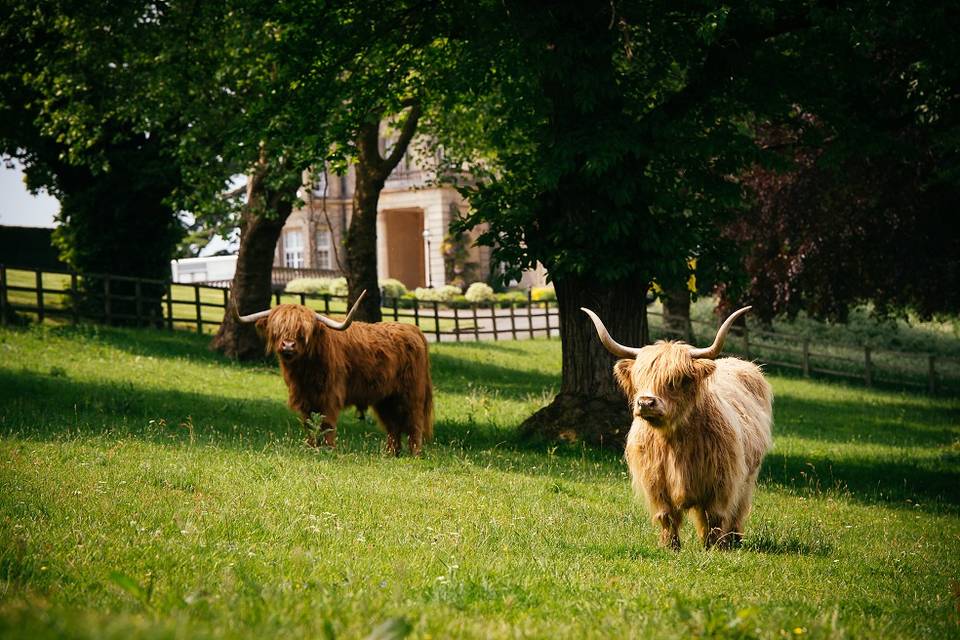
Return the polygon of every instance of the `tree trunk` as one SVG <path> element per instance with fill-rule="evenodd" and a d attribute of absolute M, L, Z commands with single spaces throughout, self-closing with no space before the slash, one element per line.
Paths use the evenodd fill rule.
<path fill-rule="evenodd" d="M 685 282 L 665 289 L 661 299 L 663 311 L 664 328 L 670 332 L 670 337 L 686 340 L 690 338 L 688 334 L 690 326 L 690 311 L 691 303 L 689 290 Z"/>
<path fill-rule="evenodd" d="M 235 275 L 231 285 L 229 298 L 223 321 L 209 347 L 233 359 L 248 360 L 264 357 L 264 345 L 253 324 L 241 323 L 238 319 L 238 314 L 247 314 L 270 308 L 272 291 L 272 267 L 277 244 L 282 229 L 292 210 L 295 189 L 272 190 L 264 184 L 263 172 L 250 178 L 247 191 L 247 203 L 242 213 L 240 244 Z"/>
<path fill-rule="evenodd" d="M 387 177 L 382 175 L 378 144 L 379 126 L 378 122 L 365 124 L 360 136 L 361 140 L 366 139 L 366 143 L 360 142 L 358 146 L 358 161 L 356 165 L 356 181 L 352 204 L 352 215 L 346 243 L 346 261 L 349 297 L 348 302 L 351 306 L 364 289 L 367 293 L 357 312 L 357 319 L 367 322 L 378 322 L 382 321 L 378 273 L 377 244 L 377 210 L 380 193 Z"/>
<path fill-rule="evenodd" d="M 349 292 L 348 303 L 352 305 L 363 290 L 367 293 L 357 312 L 357 319 L 368 322 L 378 322 L 382 320 L 377 257 L 377 212 L 379 197 L 387 178 L 403 157 L 415 131 L 420 113 L 420 105 L 413 103 L 395 145 L 387 159 L 381 156 L 379 148 L 380 117 L 363 125 L 358 133 L 357 144 L 356 184 L 352 203 L 353 211 L 345 245 L 348 288 Z"/>
<path fill-rule="evenodd" d="M 558 300 L 562 346 L 562 376 L 560 392 L 551 404 L 538 411 L 523 423 L 522 430 L 526 435 L 571 441 L 583 440 L 589 443 L 615 447 L 623 445 L 631 420 L 627 401 L 613 378 L 612 368 L 616 360 L 601 344 L 593 324 L 579 308 L 587 307 L 599 314 L 613 337 L 623 344 L 638 346 L 648 343 L 645 291 L 633 280 L 604 285 L 584 276 L 553 277 Z"/>

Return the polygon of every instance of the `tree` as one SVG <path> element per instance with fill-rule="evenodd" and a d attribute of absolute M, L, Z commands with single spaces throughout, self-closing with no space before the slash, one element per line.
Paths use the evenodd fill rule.
<path fill-rule="evenodd" d="M 831 74 L 839 78 L 833 98 L 845 102 L 843 111 L 822 102 L 810 102 L 796 112 L 798 127 L 758 127 L 758 144 L 774 149 L 783 157 L 779 166 L 747 168 L 741 178 L 752 194 L 752 206 L 742 211 L 725 229 L 725 234 L 742 247 L 742 266 L 747 281 L 721 288 L 726 306 L 750 299 L 758 316 L 768 320 L 781 313 L 791 317 L 802 311 L 816 317 L 844 321 L 852 305 L 869 303 L 879 316 L 913 311 L 922 317 L 960 311 L 960 239 L 955 212 L 960 201 L 960 101 L 955 90 L 960 82 L 959 47 L 954 35 L 960 26 L 960 12 L 943 5 L 898 6 L 895 10 L 866 15 L 859 23 L 859 38 L 870 53 L 866 61 L 851 69 L 839 68 Z"/>
<path fill-rule="evenodd" d="M 0 76 L 0 154 L 17 157 L 24 166 L 30 190 L 46 190 L 60 199 L 59 225 L 53 236 L 65 263 L 86 274 L 111 273 L 165 280 L 169 273 L 169 260 L 182 231 L 168 198 L 181 183 L 168 140 L 143 135 L 112 112 L 106 96 L 114 89 L 115 78 L 106 52 L 95 46 L 79 54 L 69 45 L 78 34 L 71 21 L 55 19 L 62 16 L 54 2 L 0 4 L 0 56 L 6 61 Z M 85 122 L 97 122 L 98 135 L 81 143 L 63 134 L 60 124 L 65 115 L 63 91 L 58 89 L 69 81 L 71 99 L 82 105 Z M 112 285 L 114 319 L 135 318 L 135 303 L 122 297 L 134 295 L 134 283 L 115 280 Z M 142 312 L 159 319 L 163 286 L 142 286 Z M 102 295 L 102 280 L 92 275 L 83 280 L 83 289 L 91 296 Z M 82 35 L 91 43 L 108 43 L 103 33 Z"/>
<path fill-rule="evenodd" d="M 741 188 L 729 175 L 761 154 L 752 141 L 749 123 L 752 118 L 785 119 L 806 75 L 802 65 L 791 57 L 799 35 L 812 24 L 811 9 L 803 4 L 774 12 L 758 5 L 713 11 L 664 3 L 562 4 L 547 8 L 515 1 L 496 17 L 483 22 L 492 33 L 478 35 L 477 56 L 491 59 L 478 104 L 491 115 L 475 117 L 495 154 L 496 167 L 468 194 L 473 208 L 462 227 L 488 226 L 480 241 L 492 245 L 499 260 L 520 267 L 542 261 L 555 284 L 560 309 L 563 368 L 560 392 L 554 401 L 525 422 L 527 432 L 614 443 L 622 439 L 630 419 L 625 403 L 611 376 L 611 361 L 579 307 L 597 310 L 619 341 L 637 345 L 646 342 L 646 297 L 651 281 L 687 279 L 689 261 L 716 245 L 716 227 L 741 199 Z"/>
<path fill-rule="evenodd" d="M 414 101 L 410 106 L 394 146 L 386 157 L 381 156 L 379 145 L 382 114 L 379 110 L 375 111 L 368 120 L 361 125 L 356 140 L 356 182 L 352 203 L 352 215 L 345 243 L 347 275 L 349 294 L 348 304 L 352 305 L 364 290 L 367 294 L 358 309 L 357 318 L 369 322 L 378 322 L 382 320 L 380 291 L 378 281 L 377 245 L 377 212 L 379 197 L 386 180 L 403 157 L 416 130 L 420 114 L 420 104 Z"/>

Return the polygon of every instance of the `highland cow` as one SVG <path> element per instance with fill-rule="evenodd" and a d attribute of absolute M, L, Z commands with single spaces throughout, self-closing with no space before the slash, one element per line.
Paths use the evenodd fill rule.
<path fill-rule="evenodd" d="M 318 447 L 317 434 L 310 427 L 313 414 L 322 414 L 321 430 L 326 446 L 335 447 L 337 419 L 345 406 L 354 405 L 362 411 L 371 406 L 387 432 L 387 448 L 395 455 L 399 454 L 402 435 L 407 435 L 410 453 L 419 456 L 423 443 L 431 439 L 433 428 L 432 388 L 426 338 L 417 326 L 397 323 L 365 323 L 352 321 L 363 293 L 342 322 L 337 322 L 302 305 L 282 304 L 273 309 L 239 317 L 244 322 L 254 322 L 266 341 L 267 353 L 277 353 L 289 396 L 289 406 L 299 414 L 306 430 L 308 444 Z"/>
<path fill-rule="evenodd" d="M 711 347 L 699 349 L 678 341 L 660 341 L 642 348 L 626 347 L 612 340 L 600 319 L 591 310 L 583 309 L 593 321 L 604 347 L 620 358 L 614 368 L 615 377 L 631 403 L 634 419 L 627 439 L 625 455 L 636 493 L 642 493 L 655 524 L 661 526 L 660 541 L 662 545 L 680 549 L 679 531 L 685 511 L 690 511 L 704 546 L 737 546 L 741 540 L 762 460 L 772 444 L 772 392 L 758 365 L 733 357 L 717 359 L 732 324 L 751 307 L 738 310 L 722 324 Z"/>

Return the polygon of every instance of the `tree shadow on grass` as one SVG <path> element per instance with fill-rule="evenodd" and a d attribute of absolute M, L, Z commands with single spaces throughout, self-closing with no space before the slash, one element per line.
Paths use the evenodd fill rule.
<path fill-rule="evenodd" d="M 215 446 L 239 448 L 260 447 L 281 439 L 300 440 L 302 436 L 298 419 L 281 401 L 259 398 L 231 398 L 178 390 L 142 388 L 128 382 L 79 382 L 60 375 L 47 375 L 26 371 L 0 370 L 0 434 L 17 434 L 36 439 L 51 440 L 79 435 L 117 434 L 159 442 L 175 442 L 190 437 Z M 376 430 L 375 426 L 349 419 L 351 431 Z"/>
<path fill-rule="evenodd" d="M 541 394 L 545 392 L 556 392 L 560 382 L 559 375 L 550 374 L 532 370 L 519 371 L 515 369 L 498 365 L 458 358 L 452 355 L 443 353 L 432 353 L 431 358 L 431 370 L 435 389 L 442 392 L 454 394 L 467 393 L 472 386 L 498 390 L 504 397 L 515 398 L 523 398 L 532 394 Z"/>
<path fill-rule="evenodd" d="M 276 366 L 275 359 L 266 356 L 262 359 L 248 362 L 238 362 L 227 358 L 209 348 L 212 336 L 208 334 L 200 334 L 179 330 L 171 331 L 162 329 L 150 330 L 137 329 L 88 324 L 74 326 L 66 325 L 48 328 L 51 333 L 69 340 L 78 339 L 87 339 L 135 355 L 168 359 L 173 358 L 197 362 L 215 363 L 228 366 L 259 368 Z"/>
<path fill-rule="evenodd" d="M 806 455 L 786 455 L 775 451 L 766 457 L 760 475 L 761 484 L 775 487 L 800 495 L 822 496 L 830 492 L 863 504 L 883 504 L 897 508 L 936 512 L 960 510 L 960 468 L 934 460 L 904 460 L 896 462 L 885 459 L 874 459 L 863 457 L 845 457 L 841 460 L 833 461 L 828 458 Z"/>
<path fill-rule="evenodd" d="M 873 403 L 865 401 L 818 400 L 798 397 L 792 394 L 779 394 L 774 403 L 774 436 L 787 435 L 814 440 L 845 443 L 874 443 L 892 446 L 939 446 L 949 444 L 960 437 L 960 408 L 954 409 L 930 404 L 931 400 L 912 402 L 908 400 Z"/>

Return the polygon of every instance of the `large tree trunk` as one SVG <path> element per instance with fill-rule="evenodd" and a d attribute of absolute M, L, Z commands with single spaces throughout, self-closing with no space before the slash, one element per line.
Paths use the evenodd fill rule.
<path fill-rule="evenodd" d="M 612 369 L 616 359 L 602 346 L 592 322 L 579 308 L 587 307 L 599 314 L 611 333 L 619 342 L 633 346 L 646 344 L 648 337 L 646 318 L 646 292 L 633 281 L 621 281 L 611 284 L 602 284 L 590 277 L 576 276 L 553 277 L 558 300 L 562 346 L 562 376 L 560 392 L 552 403 L 535 413 L 522 424 L 524 434 L 568 441 L 583 440 L 593 444 L 615 447 L 623 445 L 631 420 L 627 401 L 614 381 Z"/>
<path fill-rule="evenodd" d="M 240 244 L 235 275 L 230 290 L 230 295 L 223 321 L 209 347 L 233 359 L 248 360 L 264 357 L 264 345 L 253 324 L 241 323 L 237 314 L 248 314 L 271 307 L 273 259 L 280 233 L 291 212 L 295 195 L 295 187 L 275 189 L 267 188 L 262 171 L 250 177 L 247 190 L 247 203 L 242 213 Z"/>
<path fill-rule="evenodd" d="M 666 288 L 661 298 L 663 313 L 664 328 L 669 332 L 671 338 L 677 339 L 690 340 L 690 309 L 691 305 L 690 292 L 685 281 Z"/>
<path fill-rule="evenodd" d="M 402 158 L 416 129 L 420 113 L 419 104 L 413 104 L 403 126 L 398 140 L 387 158 L 381 156 L 379 148 L 379 136 L 380 116 L 363 125 L 358 133 L 357 144 L 356 184 L 352 203 L 353 210 L 345 244 L 348 287 L 349 293 L 348 303 L 352 305 L 363 290 L 367 293 L 357 312 L 357 319 L 368 322 L 378 322 L 382 320 L 377 257 L 377 212 L 379 197 L 387 178 Z"/>
<path fill-rule="evenodd" d="M 379 197 L 386 180 L 381 167 L 382 161 L 378 150 L 379 122 L 364 125 L 358 140 L 358 160 L 355 168 L 356 182 L 352 202 L 352 215 L 346 242 L 346 261 L 349 296 L 348 302 L 351 306 L 362 291 L 366 290 L 366 296 L 357 312 L 357 319 L 367 322 L 378 322 L 382 320 L 378 273 L 377 244 L 377 212 Z"/>

